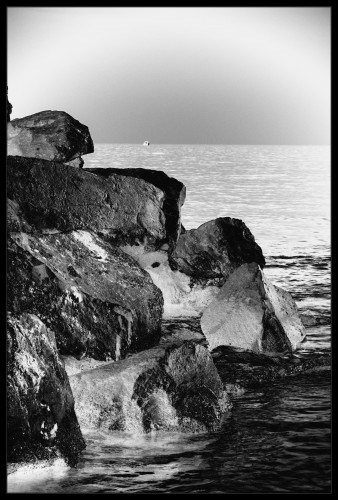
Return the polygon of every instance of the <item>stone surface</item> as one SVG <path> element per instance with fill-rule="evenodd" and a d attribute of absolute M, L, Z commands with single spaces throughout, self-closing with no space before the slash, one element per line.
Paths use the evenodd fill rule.
<path fill-rule="evenodd" d="M 7 394 L 7 459 L 9 463 L 34 462 L 62 456 L 68 464 L 75 465 L 81 452 L 85 445 L 74 409 L 74 401 L 67 374 L 57 351 L 54 333 L 44 325 L 38 317 L 32 314 L 25 313 L 17 316 L 10 314 L 8 318 L 7 343 L 7 373 L 8 377 Z"/>
<path fill-rule="evenodd" d="M 74 231 L 69 233 L 43 234 L 10 233 L 8 238 L 7 275 L 8 310 L 16 314 L 26 312 L 35 314 L 55 331 L 58 348 L 62 354 L 71 354 L 78 358 L 88 355 L 100 360 L 123 358 L 129 352 L 137 351 L 153 345 L 159 340 L 163 305 L 162 295 L 147 273 L 141 269 L 135 261 L 117 248 L 113 248 L 95 235 L 85 231 Z"/>
<path fill-rule="evenodd" d="M 201 328 L 208 341 L 210 350 L 222 345 L 227 345 L 251 350 L 257 352 L 285 352 L 295 350 L 305 338 L 305 329 L 301 322 L 296 305 L 290 294 L 284 290 L 270 283 L 257 263 L 244 264 L 232 273 L 215 298 L 204 311 L 201 320 Z"/>
<path fill-rule="evenodd" d="M 67 162 L 76 158 L 94 151 L 94 145 L 87 126 L 84 125 L 65 112 L 48 110 L 39 112 L 29 116 L 12 120 L 8 125 L 7 134 L 7 155 L 39 158 L 63 162 Z"/>
<path fill-rule="evenodd" d="M 180 236 L 176 247 L 169 260 L 169 263 L 173 270 L 178 270 L 189 276 L 195 281 L 202 283 L 207 281 L 214 280 L 216 286 L 221 286 L 226 280 L 231 272 L 246 262 L 256 262 L 263 268 L 265 264 L 265 260 L 261 248 L 256 242 L 252 234 L 245 224 L 245 223 L 238 219 L 227 217 L 214 219 L 203 224 L 196 229 L 188 230 Z"/>
<path fill-rule="evenodd" d="M 163 210 L 165 217 L 165 226 L 167 238 L 168 250 L 169 254 L 172 252 L 176 245 L 179 236 L 181 232 L 181 208 L 184 203 L 186 195 L 186 188 L 183 183 L 161 171 L 139 168 L 129 168 L 125 169 L 113 168 L 87 168 L 86 171 L 94 173 L 105 178 L 109 177 L 116 174 L 135 178 L 142 179 L 164 192 Z"/>
<path fill-rule="evenodd" d="M 162 246 L 166 239 L 165 216 L 162 209 L 164 193 L 144 180 L 113 174 L 107 179 L 80 169 L 51 161 L 9 156 L 7 160 L 7 197 L 18 204 L 27 222 L 37 230 L 50 230 L 67 231 L 83 229 L 93 231 L 116 245 L 142 245 L 151 250 Z"/>
<path fill-rule="evenodd" d="M 146 350 L 114 363 L 108 363 L 103 366 L 75 373 L 73 359 L 69 363 L 65 360 L 66 369 L 71 371 L 70 381 L 76 403 L 75 409 L 81 426 L 87 429 L 121 430 L 142 433 L 154 430 L 169 431 L 202 432 L 216 429 L 220 424 L 222 417 L 231 407 L 227 394 L 223 391 L 223 387 L 208 350 L 200 344 L 202 336 L 186 331 L 183 337 L 173 335 L 161 342 L 159 346 Z"/>

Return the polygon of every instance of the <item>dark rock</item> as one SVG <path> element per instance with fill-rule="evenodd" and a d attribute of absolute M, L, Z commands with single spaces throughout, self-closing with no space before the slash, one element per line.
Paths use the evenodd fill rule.
<path fill-rule="evenodd" d="M 227 345 L 252 350 L 256 352 L 285 352 L 295 350 L 305 338 L 305 330 L 298 313 L 297 307 L 291 295 L 284 290 L 272 284 L 264 275 L 258 264 L 244 264 L 232 273 L 215 298 L 204 311 L 201 320 L 201 327 L 212 351 L 216 346 Z"/>
<path fill-rule="evenodd" d="M 7 340 L 8 385 L 7 390 L 7 459 L 9 463 L 34 462 L 62 456 L 69 465 L 76 465 L 80 454 L 85 445 L 74 409 L 74 401 L 67 374 L 57 351 L 54 334 L 35 315 L 25 313 L 19 316 L 9 315 L 8 321 Z"/>
<path fill-rule="evenodd" d="M 265 265 L 265 260 L 261 249 L 255 240 L 252 234 L 245 224 L 241 220 L 228 217 L 223 217 L 204 223 L 196 229 L 188 230 L 185 233 L 181 234 L 176 247 L 169 260 L 169 264 L 173 270 L 178 270 L 200 282 L 204 282 L 212 280 L 216 286 L 222 286 L 232 271 L 244 263 L 248 262 L 256 262 L 263 268 Z"/>
<path fill-rule="evenodd" d="M 94 145 L 87 126 L 84 125 L 65 112 L 61 111 L 51 111 L 49 110 L 36 113 L 32 115 L 17 119 L 12 120 L 8 126 L 8 130 L 7 151 L 8 155 L 38 158 L 63 162 L 68 162 L 83 155 L 94 152 Z"/>
<path fill-rule="evenodd" d="M 230 394 L 234 394 L 250 389 L 254 389 L 261 386 L 286 377 L 298 375 L 313 370 L 326 369 L 330 369 L 331 363 L 331 357 L 330 353 L 325 353 L 297 354 L 277 355 L 273 357 L 262 353 L 255 353 L 242 349 L 229 346 L 219 346 L 211 352 L 215 364 L 226 391 Z"/>
<path fill-rule="evenodd" d="M 8 86 L 7 88 L 7 103 L 6 110 L 7 118 L 7 122 L 10 122 L 10 116 L 12 112 L 13 107 L 11 103 L 8 100 Z"/>
<path fill-rule="evenodd" d="M 80 169 L 76 169 L 60 163 L 30 158 L 14 157 L 9 156 L 7 160 L 7 196 L 18 204 L 27 222 L 39 230 L 49 230 L 68 231 L 82 229 L 94 231 L 114 244 L 119 245 L 126 244 L 135 245 L 142 244 L 147 248 L 153 249 L 161 246 L 166 240 L 165 217 L 162 209 L 164 193 L 147 182 L 140 179 L 113 174 L 107 179 Z"/>
<path fill-rule="evenodd" d="M 129 352 L 137 351 L 155 344 L 160 336 L 160 325 L 163 307 L 162 293 L 152 282 L 148 274 L 140 268 L 136 262 L 117 248 L 113 248 L 94 235 L 84 231 L 77 231 L 64 234 L 60 233 L 47 235 L 39 234 L 11 233 L 8 239 L 7 268 L 8 296 L 7 309 L 16 314 L 26 312 L 35 314 L 50 327 L 54 330 L 58 348 L 62 354 L 71 354 L 78 358 L 87 355 L 104 361 L 108 355 L 114 360 L 123 357 Z"/>
<path fill-rule="evenodd" d="M 219 426 L 223 415 L 231 406 L 209 352 L 206 348 L 199 344 L 200 338 L 195 339 L 191 333 L 180 339 L 177 335 L 161 342 L 159 346 L 133 355 L 123 360 L 74 374 L 74 359 L 71 363 L 71 373 L 70 380 L 76 403 L 76 412 L 81 426 L 88 428 L 98 428 L 108 430 L 121 430 L 137 432 L 148 432 L 153 430 L 195 432 L 215 430 Z M 65 359 L 66 370 L 68 364 Z"/>
<path fill-rule="evenodd" d="M 87 168 L 86 171 L 90 172 L 108 179 L 112 175 L 116 174 L 145 180 L 159 189 L 164 192 L 163 210 L 165 217 L 165 226 L 167 237 L 167 242 L 169 246 L 169 255 L 175 247 L 181 231 L 181 208 L 184 203 L 186 195 L 186 188 L 184 184 L 161 171 L 139 168 L 128 168 L 124 169 L 114 168 Z"/>

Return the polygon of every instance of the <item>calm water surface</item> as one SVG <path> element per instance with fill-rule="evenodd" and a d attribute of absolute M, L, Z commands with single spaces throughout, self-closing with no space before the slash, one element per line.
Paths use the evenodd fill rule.
<path fill-rule="evenodd" d="M 235 399 L 232 412 L 225 417 L 221 431 L 214 434 L 196 435 L 175 434 L 136 436 L 119 433 L 85 432 L 87 447 L 77 468 L 69 469 L 60 461 L 53 466 L 42 469 L 27 468 L 9 476 L 8 491 L 64 493 L 256 493 L 281 492 L 310 493 L 329 492 L 331 483 L 331 377 L 329 369 L 320 369 L 263 387 L 257 392 L 250 391 Z M 188 230 L 217 217 L 228 216 L 242 219 L 253 233 L 267 260 L 264 272 L 272 282 L 291 292 L 301 313 L 313 319 L 307 330 L 307 341 L 302 344 L 302 352 L 310 355 L 313 351 L 327 352 L 330 348 L 331 339 L 330 220 L 330 148 L 323 146 L 260 146 L 158 145 L 96 144 L 94 154 L 85 156 L 85 167 L 139 167 L 161 170 L 183 182 L 187 188 L 187 197 L 182 210 L 182 223 Z"/>

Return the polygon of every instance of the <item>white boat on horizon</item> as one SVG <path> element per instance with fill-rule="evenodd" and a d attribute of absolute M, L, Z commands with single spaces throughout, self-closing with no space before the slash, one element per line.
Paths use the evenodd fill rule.
<path fill-rule="evenodd" d="M 150 144 L 150 142 L 148 141 L 144 141 L 143 145 L 145 146 L 149 146 Z"/>

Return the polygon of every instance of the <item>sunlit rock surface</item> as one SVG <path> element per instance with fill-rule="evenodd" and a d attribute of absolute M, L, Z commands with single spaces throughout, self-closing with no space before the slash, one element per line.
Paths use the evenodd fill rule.
<path fill-rule="evenodd" d="M 205 338 L 188 330 L 177 336 L 173 335 L 170 339 L 163 339 L 159 346 L 133 355 L 124 360 L 87 370 L 81 366 L 81 361 L 65 360 L 65 365 L 70 377 L 70 381 L 76 403 L 76 411 L 81 427 L 139 432 L 180 430 L 186 432 L 201 432 L 213 430 L 220 424 L 222 416 L 231 406 L 209 352 L 201 343 Z M 76 374 L 75 363 L 79 364 L 79 370 Z"/>
<path fill-rule="evenodd" d="M 24 313 L 16 316 L 9 313 L 7 325 L 7 436 L 7 458 L 9 463 L 32 462 L 61 456 L 71 465 L 75 464 L 81 451 L 85 445 L 74 409 L 74 401 L 67 374 L 57 351 L 54 333 L 34 314 Z"/>
<path fill-rule="evenodd" d="M 139 168 L 129 168 L 125 169 L 113 168 L 89 168 L 85 170 L 94 173 L 105 178 L 116 175 L 115 174 L 144 180 L 164 192 L 163 211 L 165 218 L 166 242 L 168 246 L 169 255 L 173 250 L 181 233 L 181 208 L 184 203 L 186 195 L 186 188 L 183 183 L 174 178 L 170 177 L 162 171 Z"/>
<path fill-rule="evenodd" d="M 48 110 L 39 112 L 29 116 L 12 120 L 7 126 L 7 155 L 36 158 L 64 162 L 69 162 L 77 158 L 78 162 L 71 165 L 82 166 L 83 162 L 80 156 L 94 152 L 94 145 L 87 126 L 82 124 L 67 113 L 62 111 L 54 111 Z"/>
<path fill-rule="evenodd" d="M 113 175 L 106 179 L 94 174 L 59 163 L 45 160 L 8 156 L 7 161 L 7 197 L 17 203 L 24 214 L 26 221 L 37 230 L 69 231 L 82 229 L 96 232 L 115 245 L 131 244 L 136 245 L 140 244 L 160 247 L 166 239 L 165 217 L 162 209 L 164 195 L 161 190 L 141 179 L 117 175 Z"/>
<path fill-rule="evenodd" d="M 8 283 L 8 309 L 16 314 L 26 312 L 35 314 L 55 331 L 57 346 L 61 353 L 71 354 L 78 358 L 88 355 L 100 360 L 124 358 L 128 352 L 134 352 L 156 344 L 159 338 L 163 306 L 162 295 L 149 276 L 134 260 L 117 248 L 113 248 L 95 235 L 85 231 L 74 231 L 69 233 L 41 234 L 11 233 L 8 239 L 7 275 Z"/>
<path fill-rule="evenodd" d="M 218 346 L 227 345 L 251 350 L 257 352 L 273 352 L 294 351 L 305 338 L 305 329 L 300 319 L 296 305 L 290 294 L 284 290 L 274 285 L 264 276 L 263 272 L 257 263 L 244 264 L 232 273 L 215 298 L 206 309 L 201 318 L 201 328 L 208 341 L 210 350 Z"/>

